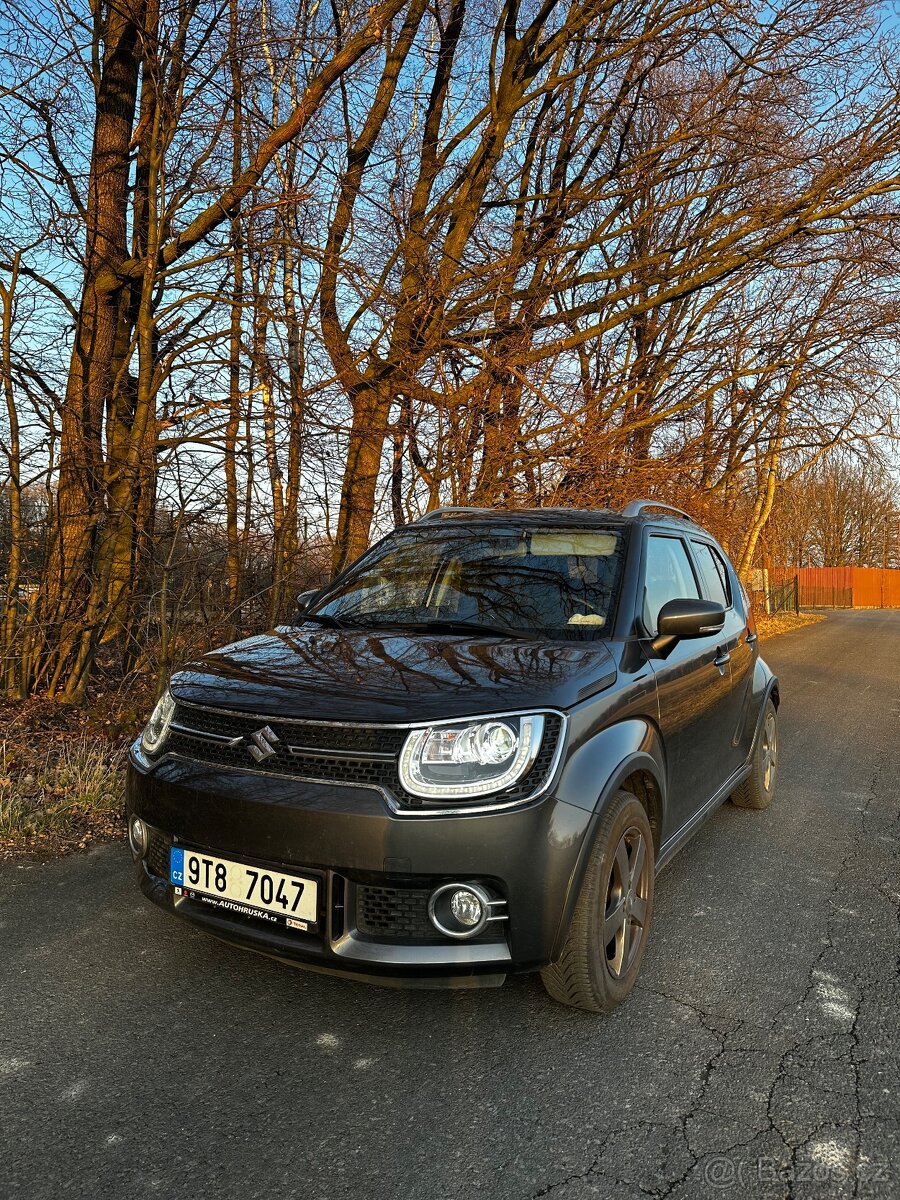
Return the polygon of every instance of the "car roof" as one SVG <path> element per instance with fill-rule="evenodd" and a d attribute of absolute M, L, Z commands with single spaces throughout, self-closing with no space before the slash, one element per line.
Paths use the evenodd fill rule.
<path fill-rule="evenodd" d="M 540 508 L 502 508 L 446 507 L 433 510 L 404 528 L 419 528 L 423 526 L 492 525 L 526 523 L 533 526 L 623 527 L 634 524 L 661 524 L 690 530 L 696 532 L 707 532 L 686 513 L 660 502 L 649 500 L 632 502 L 620 511 L 609 509 L 591 509 L 553 506 Z"/>

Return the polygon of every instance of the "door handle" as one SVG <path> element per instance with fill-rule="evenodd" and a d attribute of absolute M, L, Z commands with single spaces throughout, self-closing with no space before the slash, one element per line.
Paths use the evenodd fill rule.
<path fill-rule="evenodd" d="M 714 660 L 714 665 L 719 669 L 720 675 L 724 676 L 726 667 L 728 666 L 731 656 L 729 652 L 725 651 L 719 651 L 716 658 Z"/>
<path fill-rule="evenodd" d="M 746 643 L 751 644 L 758 640 L 758 633 L 754 632 L 748 632 L 745 639 Z"/>

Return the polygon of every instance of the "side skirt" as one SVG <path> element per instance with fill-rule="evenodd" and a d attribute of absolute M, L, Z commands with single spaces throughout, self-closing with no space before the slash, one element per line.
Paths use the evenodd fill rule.
<path fill-rule="evenodd" d="M 661 848 L 656 867 L 657 874 L 666 866 L 697 830 L 730 795 L 739 784 L 749 775 L 751 768 L 751 760 L 749 759 L 737 769 L 712 797 L 698 810 L 694 813 L 684 826 L 669 838 Z"/>

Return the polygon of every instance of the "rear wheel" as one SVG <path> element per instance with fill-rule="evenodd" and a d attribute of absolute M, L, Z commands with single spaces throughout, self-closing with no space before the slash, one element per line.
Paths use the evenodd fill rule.
<path fill-rule="evenodd" d="M 757 810 L 767 809 L 774 795 L 777 772 L 778 743 L 777 714 L 774 703 L 767 699 L 762 724 L 753 755 L 750 773 L 747 778 L 731 795 L 732 802 L 738 807 Z"/>
<path fill-rule="evenodd" d="M 541 972 L 546 991 L 560 1003 L 594 1012 L 608 1012 L 628 997 L 637 977 L 645 949 L 652 913 L 655 857 L 651 830 L 645 809 L 631 792 L 618 791 L 602 815 L 567 938 L 559 959 Z"/>

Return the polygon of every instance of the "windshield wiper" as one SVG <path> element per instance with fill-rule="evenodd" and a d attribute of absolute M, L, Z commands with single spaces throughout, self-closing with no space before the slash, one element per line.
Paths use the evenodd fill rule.
<path fill-rule="evenodd" d="M 403 627 L 422 632 L 473 633 L 481 633 L 493 636 L 520 639 L 532 639 L 535 635 L 505 626 L 466 620 L 438 619 L 425 621 L 411 622 L 402 622 Z"/>
<path fill-rule="evenodd" d="M 322 625 L 329 628 L 345 629 L 353 627 L 345 622 L 329 614 L 319 614 L 303 613 L 300 617 L 301 622 L 311 621 Z"/>
<path fill-rule="evenodd" d="M 375 614 L 361 613 L 354 614 L 355 620 L 351 623 L 328 614 L 303 614 L 300 621 L 310 621 L 318 623 L 329 628 L 364 630 L 395 628 L 417 632 L 476 633 L 499 637 L 522 639 L 530 639 L 535 635 L 504 626 L 465 620 L 439 619 L 425 621 L 405 620 L 401 618 L 368 620 Z"/>

